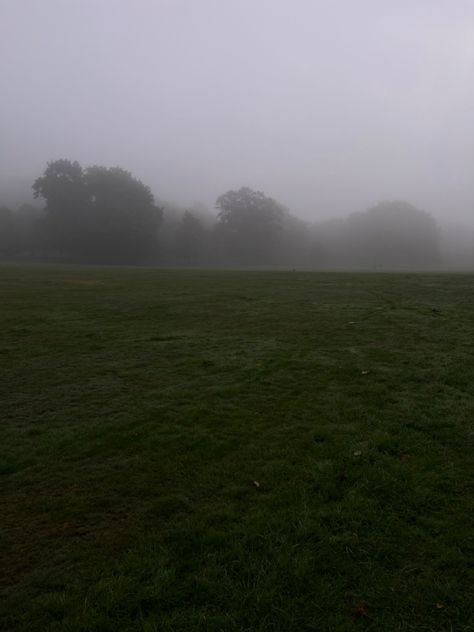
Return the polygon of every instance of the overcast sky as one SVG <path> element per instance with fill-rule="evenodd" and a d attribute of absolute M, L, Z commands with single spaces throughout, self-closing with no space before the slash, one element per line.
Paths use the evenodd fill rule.
<path fill-rule="evenodd" d="M 406 199 L 439 217 L 474 223 L 474 2 L 470 0 L 0 0 L 0 195 L 8 196 L 16 183 L 29 182 L 42 173 L 48 160 L 64 157 L 89 165 L 123 166 L 150 186 L 157 196 L 185 204 L 200 200 L 212 206 L 219 193 L 246 185 L 263 191 L 287 205 L 296 216 L 318 220 L 362 209 L 382 199 Z"/>

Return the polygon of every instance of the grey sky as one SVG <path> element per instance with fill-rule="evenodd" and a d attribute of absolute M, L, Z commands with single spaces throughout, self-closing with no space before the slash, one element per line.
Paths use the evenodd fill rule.
<path fill-rule="evenodd" d="M 212 205 L 216 197 L 228 189 L 246 185 L 274 196 L 302 218 L 321 219 L 364 208 L 382 199 L 404 198 L 440 217 L 474 223 L 474 2 L 465 0 L 0 0 L 0 71 L 2 90 L 0 102 L 0 189 L 40 176 L 48 160 L 66 156 L 85 164 L 121 165 L 149 184 L 157 195 L 185 205 L 198 199 Z"/>

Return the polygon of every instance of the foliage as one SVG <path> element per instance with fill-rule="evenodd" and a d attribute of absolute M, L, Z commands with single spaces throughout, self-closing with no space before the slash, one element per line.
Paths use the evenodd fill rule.
<path fill-rule="evenodd" d="M 241 263 L 248 263 L 252 264 L 264 262 L 269 263 L 275 256 L 276 237 L 281 229 L 281 224 L 285 214 L 284 208 L 274 200 L 266 196 L 262 192 L 254 191 L 247 187 L 243 187 L 237 191 L 232 190 L 220 196 L 216 202 L 218 217 L 217 232 L 221 239 L 227 255 Z"/>
<path fill-rule="evenodd" d="M 358 244 L 359 250 L 356 255 L 362 262 L 376 266 L 391 267 L 409 267 L 439 263 L 440 259 L 439 242 L 439 233 L 434 219 L 427 213 L 418 209 L 406 202 L 400 201 L 381 203 L 369 209 L 365 213 L 350 215 L 347 221 L 348 231 L 348 240 L 353 246 Z"/>
<path fill-rule="evenodd" d="M 435 221 L 431 215 L 404 201 L 382 202 L 364 212 L 353 213 L 345 219 L 332 220 L 317 226 L 317 235 L 322 245 L 327 265 L 333 265 L 374 269 L 414 269 L 427 268 L 441 264 L 440 245 L 440 234 Z"/>
<path fill-rule="evenodd" d="M 206 236 L 204 228 L 201 221 L 191 211 L 185 211 L 175 233 L 174 249 L 177 259 L 188 264 L 195 264 L 200 262 L 204 254 L 205 242 Z"/>
<path fill-rule="evenodd" d="M 45 172 L 33 185 L 35 197 L 44 199 L 46 203 L 43 221 L 39 221 L 34 211 L 3 212 L 0 222 L 0 256 L 7 258 L 18 256 L 54 257 L 85 262 L 175 264 L 193 266 L 275 266 L 382 270 L 439 268 L 459 263 L 472 267 L 474 249 L 466 231 L 447 231 L 441 232 L 432 216 L 405 201 L 383 202 L 362 212 L 351 213 L 348 217 L 312 224 L 296 217 L 272 198 L 246 187 L 226 192 L 217 199 L 217 217 L 212 216 L 199 204 L 187 210 L 166 201 L 156 205 L 150 189 L 124 169 L 95 166 L 84 169 L 77 162 L 58 160 L 49 163 Z"/>
<path fill-rule="evenodd" d="M 18 237 L 13 213 L 8 207 L 0 207 L 0 258 L 8 256 L 14 253 L 17 249 Z"/>
<path fill-rule="evenodd" d="M 60 159 L 49 163 L 42 177 L 37 178 L 33 185 L 34 197 L 44 199 L 46 203 L 46 228 L 52 247 L 61 252 L 79 254 L 85 245 L 87 221 L 86 215 L 90 201 L 85 184 L 84 172 L 81 166 L 77 161 L 73 162 L 65 159 Z"/>
<path fill-rule="evenodd" d="M 132 176 L 129 172 L 117 167 L 108 169 L 104 167 L 96 166 L 88 168 L 85 172 L 85 182 L 91 200 L 90 209 L 90 237 L 95 256 L 104 255 L 107 259 L 120 257 L 120 260 L 130 261 L 149 260 L 153 255 L 153 250 L 156 244 L 158 224 L 161 218 L 161 210 L 154 205 L 154 199 L 150 189 Z"/>
<path fill-rule="evenodd" d="M 156 241 L 156 234 L 162 211 L 156 207 L 150 189 L 122 168 L 90 167 L 84 170 L 79 163 L 63 159 L 49 163 L 44 175 L 36 180 L 33 187 L 35 197 L 43 198 L 46 202 L 47 225 L 52 244 L 59 252 L 89 261 L 134 262 L 148 260 L 152 257 Z"/>
<path fill-rule="evenodd" d="M 44 254 L 45 247 L 44 243 L 45 237 L 45 222 L 44 213 L 37 207 L 30 204 L 23 204 L 14 212 L 14 219 L 16 228 L 18 235 L 18 249 L 17 254 L 26 257 L 37 257 Z"/>

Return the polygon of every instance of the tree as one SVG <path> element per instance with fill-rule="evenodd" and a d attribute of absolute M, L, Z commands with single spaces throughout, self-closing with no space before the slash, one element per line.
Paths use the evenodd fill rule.
<path fill-rule="evenodd" d="M 218 211 L 217 234 L 228 256 L 240 263 L 254 264 L 271 262 L 274 258 L 276 245 L 276 238 L 280 230 L 285 210 L 279 203 L 263 194 L 246 187 L 244 187 L 237 191 L 231 190 L 217 198 L 216 205 Z"/>
<path fill-rule="evenodd" d="M 156 235 L 162 212 L 155 204 L 151 190 L 128 172 L 118 167 L 110 168 L 99 166 L 90 167 L 84 170 L 79 163 L 63 159 L 50 162 L 43 176 L 37 179 L 33 185 L 34 195 L 45 199 L 46 225 L 52 247 L 61 254 L 82 260 L 132 263 L 150 260 L 156 245 Z"/>
<path fill-rule="evenodd" d="M 44 248 L 43 240 L 44 234 L 44 214 L 39 208 L 28 203 L 25 203 L 18 207 L 14 214 L 18 235 L 19 253 L 23 256 L 38 256 L 43 254 Z"/>
<path fill-rule="evenodd" d="M 84 244 L 85 225 L 87 220 L 85 213 L 90 202 L 86 187 L 83 169 L 77 161 L 73 162 L 65 159 L 60 159 L 49 163 L 43 175 L 33 183 L 34 198 L 43 198 L 46 202 L 45 211 L 46 215 L 45 228 L 52 248 L 62 254 L 79 254 Z"/>
<path fill-rule="evenodd" d="M 156 244 L 157 232 L 162 212 L 154 203 L 154 199 L 150 189 L 140 181 L 133 177 L 131 173 L 118 167 L 110 168 L 96 166 L 85 169 L 85 182 L 89 197 L 88 214 L 88 226 L 92 256 L 103 256 L 107 260 L 131 262 L 151 259 Z"/>
<path fill-rule="evenodd" d="M 381 202 L 364 212 L 351 214 L 345 222 L 345 232 L 346 254 L 352 263 L 366 267 L 401 268 L 416 268 L 432 266 L 440 261 L 440 235 L 435 221 L 429 213 L 418 209 L 405 201 Z"/>
<path fill-rule="evenodd" d="M 0 207 L 0 257 L 8 257 L 17 253 L 18 247 L 18 238 L 14 215 L 10 209 L 6 207 Z"/>
<path fill-rule="evenodd" d="M 175 253 L 178 259 L 188 264 L 194 264 L 199 261 L 203 254 L 205 237 L 205 231 L 203 227 L 202 222 L 189 211 L 186 211 L 183 215 L 181 221 L 176 230 L 175 237 Z"/>

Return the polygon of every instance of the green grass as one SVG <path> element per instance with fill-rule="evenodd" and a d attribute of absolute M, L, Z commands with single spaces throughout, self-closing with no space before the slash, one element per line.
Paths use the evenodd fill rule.
<path fill-rule="evenodd" d="M 474 455 L 474 277 L 466 275 L 347 274 L 284 272 L 220 272 L 4 266 L 0 268 L 0 475 L 0 618 L 4 630 L 88 632 L 202 632 L 403 631 L 474 631 Z"/>

